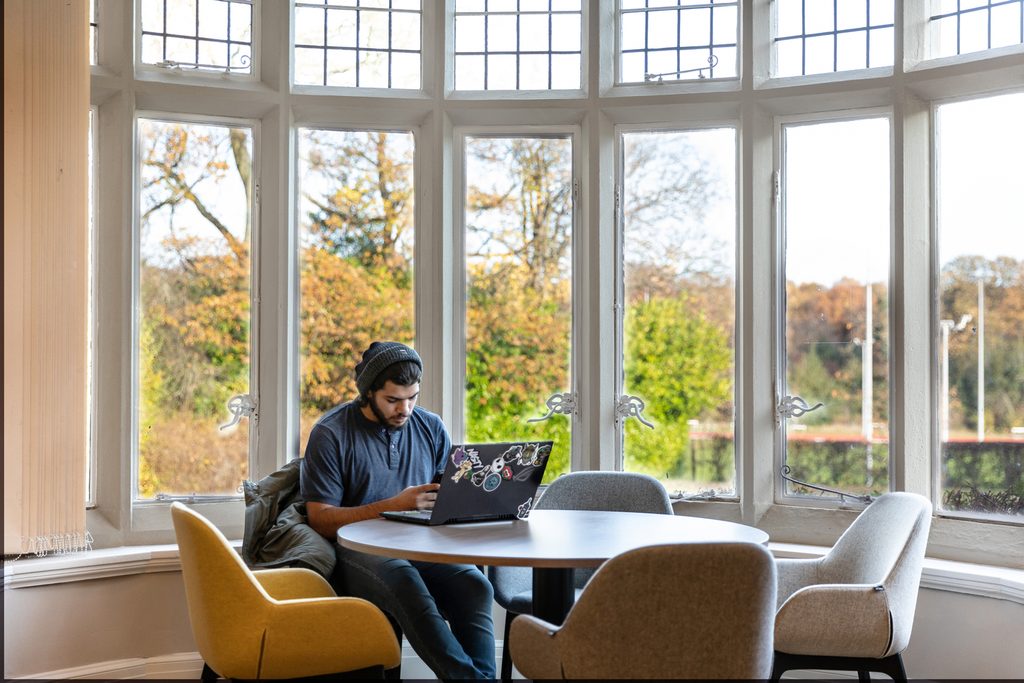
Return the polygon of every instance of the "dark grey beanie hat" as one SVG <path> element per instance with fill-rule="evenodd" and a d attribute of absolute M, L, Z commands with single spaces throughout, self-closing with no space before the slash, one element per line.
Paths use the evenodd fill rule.
<path fill-rule="evenodd" d="M 381 372 L 394 363 L 405 361 L 410 361 L 419 366 L 422 372 L 422 360 L 415 350 L 410 347 L 398 342 L 379 342 L 375 341 L 362 353 L 362 359 L 355 367 L 356 383 L 360 396 L 366 395 Z"/>

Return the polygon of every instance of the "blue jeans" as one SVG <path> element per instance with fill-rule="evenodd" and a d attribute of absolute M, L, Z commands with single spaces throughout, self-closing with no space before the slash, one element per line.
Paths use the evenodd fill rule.
<path fill-rule="evenodd" d="M 492 615 L 493 588 L 487 578 L 476 566 L 433 563 L 387 558 L 359 552 L 336 546 L 337 564 L 332 580 L 336 593 L 366 599 L 397 620 L 406 638 L 420 657 L 440 679 L 493 679 L 495 675 L 495 646 Z"/>

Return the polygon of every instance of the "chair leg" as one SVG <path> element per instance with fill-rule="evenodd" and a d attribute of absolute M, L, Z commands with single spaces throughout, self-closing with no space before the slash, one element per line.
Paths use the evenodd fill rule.
<path fill-rule="evenodd" d="M 518 614 L 506 610 L 505 619 L 500 679 L 504 683 L 512 680 L 512 662 L 509 644 L 511 622 Z"/>
<path fill-rule="evenodd" d="M 785 654 L 775 651 L 773 655 L 773 663 L 771 677 L 770 679 L 771 683 L 778 683 L 783 673 L 787 670 Z"/>
<path fill-rule="evenodd" d="M 401 650 L 403 636 L 403 632 L 399 623 L 391 614 L 384 613 L 392 627 Z M 383 677 L 386 679 L 401 680 L 401 658 L 397 667 L 384 670 Z"/>
<path fill-rule="evenodd" d="M 772 682 L 777 682 L 785 671 L 814 669 L 827 670 L 857 671 L 859 681 L 870 681 L 870 672 L 878 672 L 888 676 L 898 683 L 907 683 L 907 677 L 900 653 L 881 659 L 862 657 L 840 657 L 809 655 L 797 655 L 775 651 L 773 659 Z"/>
<path fill-rule="evenodd" d="M 218 680 L 220 677 L 209 665 L 204 662 L 203 669 L 201 675 L 201 681 L 205 683 Z"/>
<path fill-rule="evenodd" d="M 906 683 L 908 679 L 902 659 L 901 653 L 896 653 L 895 655 L 879 660 L 879 668 L 877 670 L 888 675 L 898 683 Z"/>

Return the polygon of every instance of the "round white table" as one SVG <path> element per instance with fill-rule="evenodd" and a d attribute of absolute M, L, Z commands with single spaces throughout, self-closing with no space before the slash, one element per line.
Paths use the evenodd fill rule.
<path fill-rule="evenodd" d="M 339 543 L 349 549 L 389 557 L 433 562 L 477 564 L 491 566 L 527 566 L 533 568 L 534 615 L 551 623 L 561 624 L 574 599 L 573 568 L 597 566 L 608 559 L 629 550 L 645 546 L 687 542 L 738 542 L 767 543 L 768 535 L 764 531 L 736 523 L 685 516 L 606 511 L 534 510 L 526 520 L 430 526 L 379 519 L 363 521 L 341 527 L 337 534 Z"/>

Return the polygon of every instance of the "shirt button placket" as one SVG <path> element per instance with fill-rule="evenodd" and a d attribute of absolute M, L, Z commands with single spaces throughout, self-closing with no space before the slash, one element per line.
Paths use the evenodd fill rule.
<path fill-rule="evenodd" d="M 389 461 L 391 469 L 397 469 L 399 462 L 398 443 L 399 439 L 399 435 L 396 433 L 389 433 Z"/>

